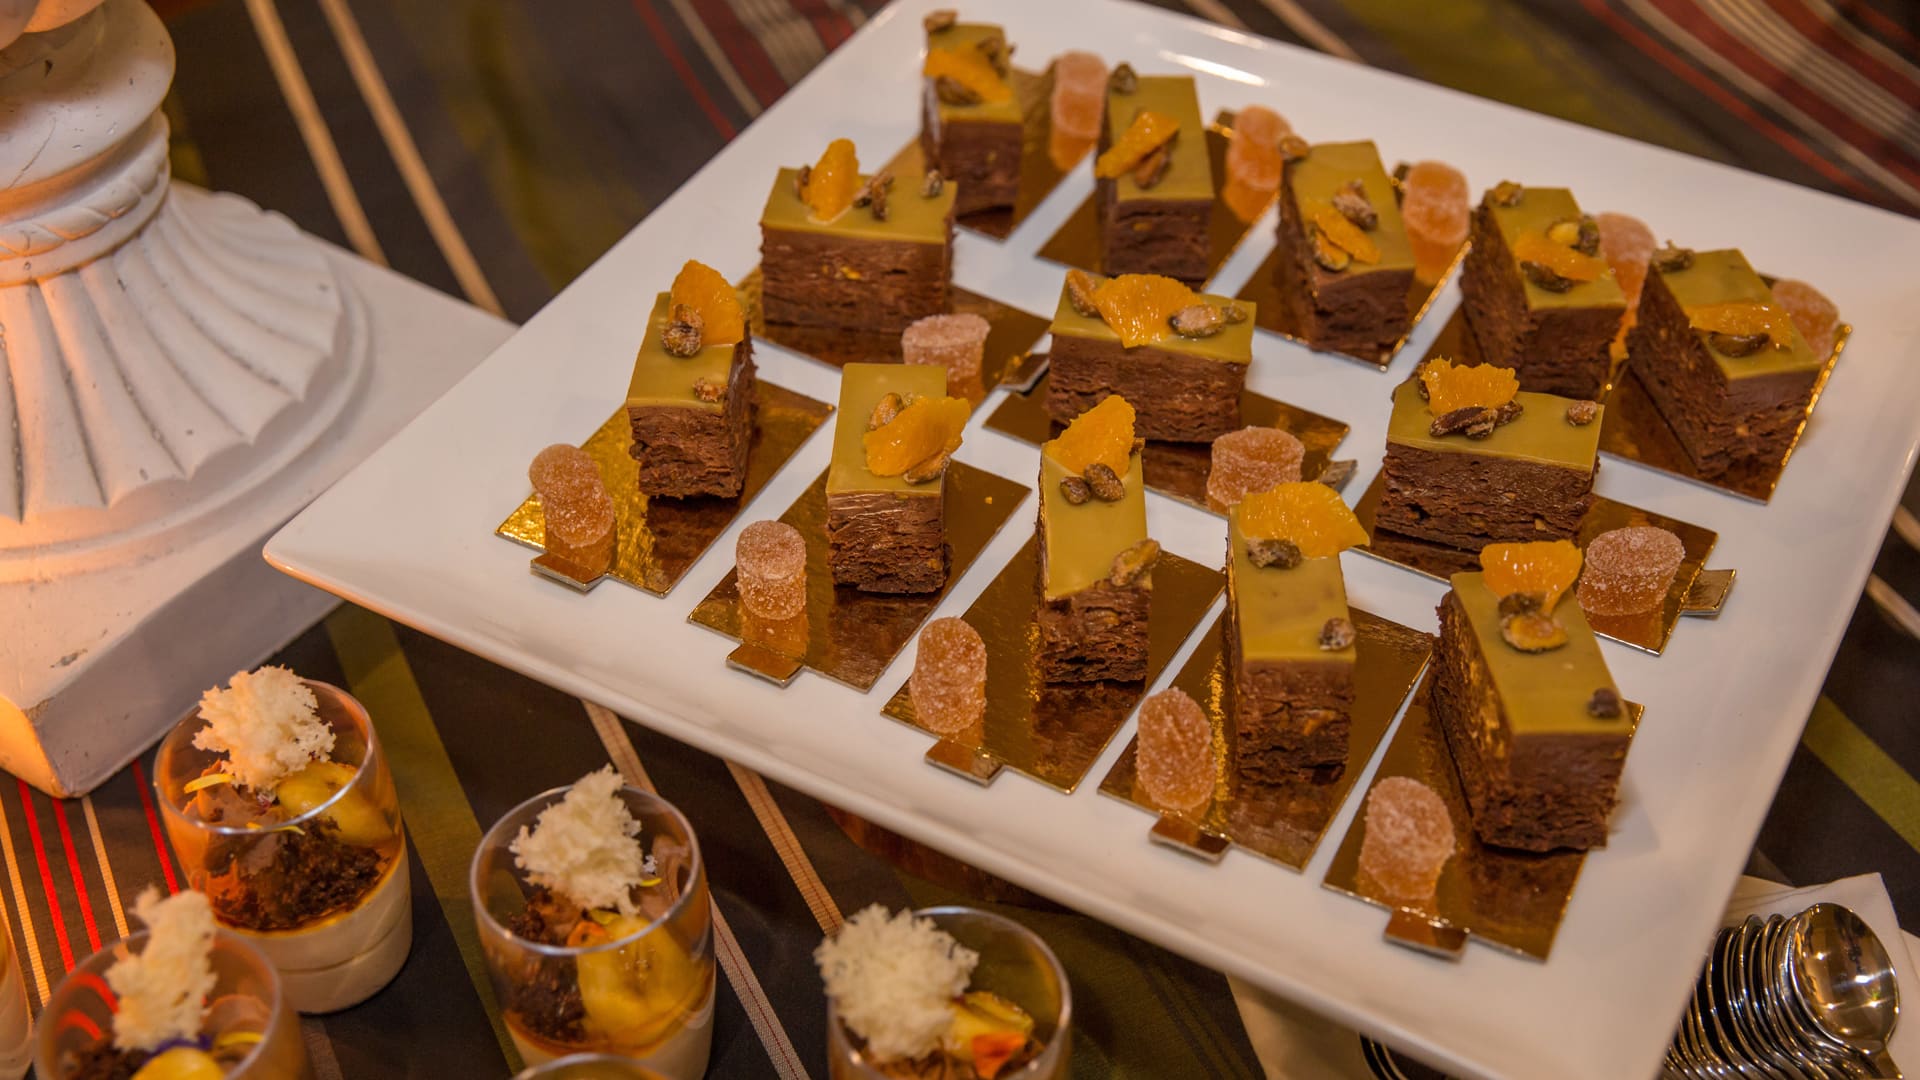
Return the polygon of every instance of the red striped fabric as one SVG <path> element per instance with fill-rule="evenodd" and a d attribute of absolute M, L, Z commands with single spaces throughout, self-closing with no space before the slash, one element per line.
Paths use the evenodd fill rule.
<path fill-rule="evenodd" d="M 79 908 L 91 951 L 96 951 L 102 946 L 90 899 L 90 893 L 85 880 L 68 820 L 64 802 L 57 799 L 52 802 L 53 811 L 69 873 L 75 889 Z"/>
<path fill-rule="evenodd" d="M 730 62 L 750 90 L 763 106 L 771 104 L 784 94 L 787 84 L 778 72 L 761 42 L 740 21 L 731 5 L 724 0 L 692 0 L 692 7 L 720 43 Z"/>
<path fill-rule="evenodd" d="M 136 758 L 131 764 L 133 776 L 169 895 L 177 893 L 179 888 L 163 831 L 156 811 L 151 788 L 140 760 Z"/>
<path fill-rule="evenodd" d="M 723 137 L 730 140 L 736 133 L 735 128 L 708 93 L 674 42 L 649 0 L 634 0 L 634 7 L 660 51 L 697 105 Z"/>
<path fill-rule="evenodd" d="M 17 780 L 24 817 L 33 847 L 37 867 L 48 905 L 49 916 L 62 959 L 62 972 L 71 970 L 75 961 L 42 833 L 33 803 L 33 791 L 24 780 Z"/>
<path fill-rule="evenodd" d="M 1763 0 L 1767 7 L 1806 38 L 1813 47 L 1836 58 L 1897 96 L 1911 107 L 1920 108 L 1920 68 L 1890 60 L 1880 51 L 1866 47 L 1858 36 L 1843 31 L 1842 27 L 1826 21 L 1804 0 Z"/>

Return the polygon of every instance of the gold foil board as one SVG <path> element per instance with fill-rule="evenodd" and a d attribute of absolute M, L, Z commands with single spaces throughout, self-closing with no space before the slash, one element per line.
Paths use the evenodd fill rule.
<path fill-rule="evenodd" d="M 832 367 L 841 368 L 850 363 L 902 362 L 900 333 L 878 334 L 835 328 L 766 323 L 761 312 L 762 274 L 758 266 L 737 285 L 748 307 L 751 335 Z M 1051 321 L 956 286 L 951 289 L 953 313 L 977 313 L 988 320 L 990 327 L 978 379 L 949 378 L 948 394 L 967 398 L 976 408 L 1009 371 L 1021 371 L 1034 345 L 1049 331 Z"/>
<path fill-rule="evenodd" d="M 666 596 L 703 553 L 833 411 L 834 407 L 761 379 L 755 379 L 756 406 L 746 479 L 739 497 L 649 498 L 638 490 L 638 463 L 630 456 L 631 431 L 625 407 L 619 408 L 581 446 L 598 468 L 615 505 L 617 543 L 613 566 L 606 576 L 658 596 Z M 545 522 L 538 498 L 530 495 L 496 530 L 497 535 L 544 553 Z M 600 579 L 573 565 L 544 556 L 533 560 L 532 572 L 584 592 Z"/>
<path fill-rule="evenodd" d="M 1627 616 L 1586 615 L 1596 634 L 1656 655 L 1664 651 L 1681 616 L 1717 616 L 1735 579 L 1734 570 L 1705 570 L 1705 564 L 1718 540 L 1715 531 L 1596 495 L 1573 540 L 1583 550 L 1599 534 L 1627 526 L 1651 525 L 1673 532 L 1683 542 L 1683 561 L 1659 611 Z M 1456 573 L 1480 570 L 1478 553 L 1375 528 L 1375 518 L 1385 487 L 1384 470 L 1378 474 L 1354 507 L 1355 515 L 1371 539 L 1354 550 L 1444 582 Z"/>
<path fill-rule="evenodd" d="M 1024 485 L 957 461 L 946 472 L 945 514 L 950 570 L 940 591 L 916 594 L 871 593 L 832 583 L 826 527 L 825 470 L 778 519 L 796 528 L 807 542 L 807 604 L 804 613 L 778 622 L 755 618 L 740 606 L 736 571 L 731 569 L 688 616 L 688 620 L 742 643 L 728 658 L 729 666 L 785 687 L 802 667 L 864 692 L 869 689 L 975 560 L 1030 490 Z"/>
<path fill-rule="evenodd" d="M 1275 196 L 1268 192 L 1252 200 L 1230 197 L 1227 187 L 1225 160 L 1231 137 L 1230 113 L 1221 113 L 1206 131 L 1215 195 L 1208 223 L 1209 251 L 1207 277 L 1208 281 L 1228 261 Z M 1098 217 L 1096 187 L 1040 249 L 1037 255 L 1052 262 L 1101 274 L 1104 248 Z"/>
<path fill-rule="evenodd" d="M 1319 478 L 1331 463 L 1331 455 L 1351 430 L 1346 423 L 1245 390 L 1240 401 L 1243 425 L 1274 427 L 1288 431 L 1303 442 L 1306 452 L 1302 464 L 1302 477 L 1309 480 Z M 1150 440 L 1141 454 L 1147 488 L 1202 509 L 1208 509 L 1206 489 L 1211 463 L 1211 448 L 1209 443 L 1176 443 Z M 986 426 L 1036 446 L 1058 435 L 1064 426 L 1054 423 L 1046 408 L 1048 377 L 1043 373 L 1029 393 L 1007 395 L 986 421 Z"/>
<path fill-rule="evenodd" d="M 1467 937 L 1501 949 L 1545 961 L 1586 857 L 1584 851 L 1562 850 L 1541 854 L 1490 847 L 1477 840 L 1449 747 L 1428 703 L 1434 673 L 1429 670 L 1413 697 L 1376 770 L 1372 784 L 1393 776 L 1413 777 L 1434 790 L 1449 807 L 1457 849 L 1442 870 L 1434 896 L 1419 905 L 1388 899 L 1359 868 L 1359 852 L 1367 820 L 1364 802 L 1354 817 L 1324 878 L 1324 886 L 1394 911 L 1388 935 L 1390 941 L 1441 955 L 1459 955 L 1446 944 Z M 1626 702 L 1627 721 L 1636 731 L 1644 710 L 1640 704 Z"/>
<path fill-rule="evenodd" d="M 1464 260 L 1469 245 L 1464 242 L 1437 281 L 1426 283 L 1416 277 L 1407 294 L 1408 330 L 1387 352 L 1379 356 L 1366 356 L 1321 348 L 1303 336 L 1303 331 L 1282 299 L 1277 281 L 1277 268 L 1281 252 L 1276 245 L 1237 294 L 1235 298 L 1256 304 L 1255 326 L 1312 349 L 1385 370 L 1418 328 L 1447 282 Z"/>
<path fill-rule="evenodd" d="M 956 217 L 956 225 L 997 240 L 1005 240 L 1038 206 L 1093 147 L 1094 139 L 1078 140 L 1062 136 L 1056 141 L 1051 122 L 1051 100 L 1055 69 L 1051 63 L 1045 71 L 1038 74 L 1017 68 L 1012 69 L 1011 82 L 1024 114 L 1020 181 L 1014 205 L 977 211 Z M 923 176 L 927 169 L 922 146 L 917 135 L 884 166 L 898 176 Z"/>
<path fill-rule="evenodd" d="M 1008 767 L 1062 792 L 1072 793 L 1224 587 L 1223 573 L 1167 552 L 1153 569 L 1153 597 L 1149 617 L 1149 671 L 1139 682 L 1046 683 L 1033 664 L 1038 641 L 1036 618 L 1038 565 L 1035 540 L 1029 539 L 962 617 L 980 633 L 987 650 L 986 710 L 982 720 L 961 733 L 945 737 L 920 726 L 905 682 L 884 706 L 882 713 L 939 739 L 926 755 L 928 762 L 986 785 Z"/>
<path fill-rule="evenodd" d="M 1235 689 L 1225 641 L 1226 615 L 1218 616 L 1172 682 L 1202 706 L 1212 725 L 1216 773 L 1214 797 L 1208 805 L 1189 812 L 1165 812 L 1136 781 L 1137 736 L 1128 746 L 1100 786 L 1100 793 L 1157 814 L 1149 839 L 1207 861 L 1215 861 L 1232 845 L 1297 871 L 1305 866 L 1426 666 L 1435 638 L 1357 608 L 1350 610 L 1356 631 L 1355 691 L 1347 762 L 1337 775 L 1306 775 L 1286 784 L 1263 784 L 1240 779 L 1235 766 Z"/>

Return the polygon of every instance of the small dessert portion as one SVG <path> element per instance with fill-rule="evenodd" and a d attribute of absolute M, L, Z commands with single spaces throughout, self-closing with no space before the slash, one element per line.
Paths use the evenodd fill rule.
<path fill-rule="evenodd" d="M 1138 273 L 1105 280 L 1077 270 L 1068 272 L 1051 326 L 1052 339 L 1047 410 L 1056 422 L 1066 424 L 1112 394 L 1136 403 L 1138 434 L 1147 439 L 1203 443 L 1241 426 L 1241 397 L 1250 363 L 1255 311 L 1252 303 L 1197 293 L 1171 278 Z"/>
<path fill-rule="evenodd" d="M 1140 76 L 1124 63 L 1109 78 L 1096 169 L 1095 201 L 1102 243 L 1103 274 L 1159 274 L 1198 286 L 1210 275 L 1211 266 L 1208 224 L 1215 196 L 1212 169 L 1194 79 L 1186 76 Z"/>
<path fill-rule="evenodd" d="M 943 736 L 961 732 L 984 718 L 987 659 L 985 644 L 976 630 L 961 617 L 945 617 L 931 621 L 920 636 L 914 669 L 909 682 L 909 695 L 919 724 Z"/>
<path fill-rule="evenodd" d="M 1213 731 L 1204 710 L 1182 689 L 1170 688 L 1146 698 L 1140 709 L 1135 763 L 1137 781 L 1151 799 L 1166 811 L 1187 812 L 1206 806 L 1213 796 L 1216 776 Z"/>
<path fill-rule="evenodd" d="M 1415 277 L 1423 283 L 1436 283 L 1452 262 L 1467 237 L 1471 212 L 1470 192 L 1465 176 L 1451 166 L 1435 161 L 1422 161 L 1396 170 L 1402 220 L 1415 258 Z"/>
<path fill-rule="evenodd" d="M 1285 163 L 1281 186 L 1275 282 L 1290 323 L 1311 346 L 1372 360 L 1388 357 L 1412 327 L 1407 301 L 1414 280 L 1415 258 L 1392 183 L 1372 142 L 1320 143 Z"/>
<path fill-rule="evenodd" d="M 1411 777 L 1395 776 L 1381 779 L 1368 794 L 1365 805 L 1365 825 L 1358 860 L 1359 869 L 1387 899 L 1411 903 L 1429 900 L 1435 895 L 1440 874 L 1456 850 L 1452 821 L 1444 800 L 1427 785 Z"/>
<path fill-rule="evenodd" d="M 796 528 L 783 522 L 764 520 L 751 523 L 743 529 L 736 543 L 736 576 L 741 605 L 750 614 L 763 620 L 778 621 L 792 618 L 805 611 L 807 551 L 804 539 Z"/>
<path fill-rule="evenodd" d="M 1250 493 L 1269 490 L 1278 484 L 1300 481 L 1305 449 L 1300 440 L 1289 433 L 1275 428 L 1251 426 L 1219 436 L 1213 441 L 1206 490 L 1208 507 L 1223 514 Z"/>
<path fill-rule="evenodd" d="M 1633 725 L 1579 605 L 1558 603 L 1581 571 L 1581 552 L 1567 541 L 1491 545 L 1481 553 L 1482 572 L 1455 574 L 1439 608 L 1440 638 L 1434 660 L 1431 707 L 1450 747 L 1479 839 L 1490 845 L 1542 852 L 1564 847 L 1584 850 L 1603 845 Z"/>
<path fill-rule="evenodd" d="M 1012 47 L 1007 44 L 1002 26 L 960 22 L 952 10 L 935 11 L 925 18 L 926 54 L 923 69 L 921 146 L 930 170 L 936 170 L 950 183 L 958 184 L 954 212 L 962 214 L 1014 205 L 1020 183 L 1024 122 L 1023 109 L 1010 81 Z"/>
<path fill-rule="evenodd" d="M 739 494 L 745 481 L 752 426 L 755 370 L 742 304 L 731 284 L 716 270 L 689 260 L 678 274 L 669 292 L 657 295 L 630 380 L 626 406 L 633 436 L 629 451 L 639 464 L 639 490 L 648 496 L 683 497 L 706 495 L 731 497 Z"/>
<path fill-rule="evenodd" d="M 950 311 L 953 225 L 956 187 L 936 175 L 895 177 L 886 171 L 870 176 L 860 174 L 853 142 L 842 138 L 831 143 L 816 165 L 780 169 L 762 214 L 762 314 L 769 323 L 821 326 L 877 334 L 897 334 L 918 318 Z"/>
<path fill-rule="evenodd" d="M 1229 514 L 1227 576 L 1229 665 L 1235 685 L 1236 760 L 1241 778 L 1258 783 L 1281 783 L 1305 773 L 1346 765 L 1357 638 L 1346 597 L 1339 552 L 1368 539 L 1356 518 L 1334 490 L 1322 484 L 1294 482 L 1248 495 Z"/>
<path fill-rule="evenodd" d="M 949 386 L 958 386 L 981 378 L 985 347 L 992 326 L 986 318 L 974 313 L 955 313 L 929 316 L 916 321 L 903 332 L 901 339 L 903 361 L 908 364 L 935 365 L 947 369 Z"/>
<path fill-rule="evenodd" d="M 1597 222 L 1584 214 L 1566 189 L 1524 187 L 1509 180 L 1488 191 L 1474 214 L 1471 243 L 1462 274 L 1463 310 L 1484 362 L 1516 370 L 1523 390 L 1598 400 L 1608 384 L 1611 366 L 1610 349 L 1626 311 L 1626 299 L 1607 262 L 1600 255 L 1601 235 Z"/>
<path fill-rule="evenodd" d="M 1656 253 L 1643 293 L 1638 322 L 1628 339 L 1628 368 L 1636 375 L 1695 469 L 1703 476 L 1717 476 L 1747 461 L 1778 462 L 1785 457 L 1807 415 L 1826 357 L 1811 348 L 1786 309 L 1738 250 L 1698 252 L 1669 248 Z"/>
<path fill-rule="evenodd" d="M 1043 679 L 1050 682 L 1135 681 L 1146 677 L 1149 658 L 1149 616 L 1152 598 L 1152 568 L 1161 550 L 1147 535 L 1142 463 L 1134 438 L 1134 409 L 1117 393 L 1074 420 L 1060 436 L 1042 445 L 1038 519 L 1040 648 L 1035 660 Z"/>
<path fill-rule="evenodd" d="M 1395 390 L 1382 471 L 1385 485 L 1374 520 L 1378 528 L 1472 552 L 1493 541 L 1574 536 L 1592 501 L 1602 409 L 1596 403 L 1516 390 L 1515 373 L 1496 366 L 1459 367 L 1438 359 L 1428 362 Z"/>
<path fill-rule="evenodd" d="M 1604 532 L 1590 541 L 1584 551 L 1584 567 L 1576 594 L 1580 607 L 1591 616 L 1613 616 L 1643 614 L 1660 610 L 1686 556 L 1681 538 L 1666 529 L 1652 526 L 1631 526 Z"/>
<path fill-rule="evenodd" d="M 947 582 L 948 562 L 944 517 L 945 471 L 970 413 L 966 399 L 946 396 L 946 372 L 937 367 L 890 364 L 848 364 L 843 371 L 832 458 L 826 482 L 827 527 L 833 580 L 869 592 L 912 593 L 937 591 Z"/>
<path fill-rule="evenodd" d="M 927 919 L 905 910 L 890 915 L 877 903 L 851 916 L 835 935 L 821 942 L 814 954 L 832 1007 L 830 1021 L 842 1029 L 829 1041 L 836 1054 L 843 1048 L 854 1062 L 892 1080 L 988 1080 L 1023 1069 L 1040 1057 L 1045 1047 L 1035 1036 L 1036 1020 L 1017 1003 L 986 988 L 970 989 L 981 957 Z"/>
<path fill-rule="evenodd" d="M 587 577 L 606 573 L 611 567 L 616 547 L 615 508 L 597 468 L 585 451 L 567 444 L 553 444 L 540 452 L 529 467 L 529 480 L 540 501 L 544 524 L 544 547 L 547 554 L 580 568 Z"/>

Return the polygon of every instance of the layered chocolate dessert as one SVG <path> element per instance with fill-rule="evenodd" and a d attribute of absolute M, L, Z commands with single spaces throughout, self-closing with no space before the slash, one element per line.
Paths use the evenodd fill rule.
<path fill-rule="evenodd" d="M 849 364 L 843 370 L 832 457 L 826 484 L 827 530 L 834 583 L 870 592 L 911 593 L 938 591 L 946 582 L 949 564 L 944 517 L 945 473 L 970 411 L 966 399 L 946 397 L 946 370 L 927 365 Z"/>
<path fill-rule="evenodd" d="M 638 463 L 639 490 L 650 497 L 737 496 L 744 485 L 752 428 L 755 369 L 741 303 L 732 286 L 717 271 L 691 260 L 684 265 L 670 292 L 657 295 L 631 375 L 626 406 L 633 437 L 629 451 Z"/>
<path fill-rule="evenodd" d="M 1371 360 L 1385 360 L 1411 329 L 1407 300 L 1414 281 L 1415 259 L 1391 181 L 1372 142 L 1320 143 L 1284 163 L 1282 177 L 1275 281 L 1291 324 L 1311 346 Z"/>

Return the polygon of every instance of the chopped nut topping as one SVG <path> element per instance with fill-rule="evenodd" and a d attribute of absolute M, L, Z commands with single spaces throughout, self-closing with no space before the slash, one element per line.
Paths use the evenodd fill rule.
<path fill-rule="evenodd" d="M 1586 705 L 1589 716 L 1598 719 L 1616 719 L 1623 715 L 1624 711 L 1623 703 L 1615 691 L 1607 687 L 1596 688 Z"/>
<path fill-rule="evenodd" d="M 1312 231 L 1312 248 L 1314 261 L 1326 270 L 1337 273 L 1346 269 L 1353 262 L 1350 254 L 1336 245 L 1316 226 Z"/>
<path fill-rule="evenodd" d="M 1357 461 L 1353 459 L 1331 460 L 1315 479 L 1317 482 L 1338 490 L 1344 487 L 1357 470 Z"/>
<path fill-rule="evenodd" d="M 1501 622 L 1502 639 L 1517 650 L 1528 653 L 1540 653 L 1559 648 L 1567 644 L 1568 638 L 1564 627 L 1550 616 L 1535 611 L 1506 616 Z"/>
<path fill-rule="evenodd" d="M 1070 476 L 1063 479 L 1060 484 L 1061 493 L 1068 503 L 1072 505 L 1080 505 L 1086 503 L 1092 496 L 1092 490 L 1088 484 L 1082 477 Z"/>
<path fill-rule="evenodd" d="M 1356 179 L 1349 181 L 1336 192 L 1332 201 L 1334 209 L 1350 222 L 1362 230 L 1371 231 L 1377 227 L 1378 215 L 1360 180 Z"/>
<path fill-rule="evenodd" d="M 1578 224 L 1578 237 L 1573 246 L 1575 250 L 1590 257 L 1597 256 L 1600 250 L 1601 236 L 1597 220 L 1590 215 L 1582 215 Z"/>
<path fill-rule="evenodd" d="M 1283 160 L 1288 161 L 1299 160 L 1307 156 L 1311 151 L 1311 145 L 1304 137 L 1290 133 L 1280 138 L 1279 149 Z"/>
<path fill-rule="evenodd" d="M 1412 377 L 1418 393 L 1422 401 L 1430 401 L 1430 391 L 1422 374 L 1430 360 L 1424 358 L 1416 366 L 1412 373 Z"/>
<path fill-rule="evenodd" d="M 923 28 L 929 34 L 947 30 L 957 23 L 957 11 L 950 9 L 939 9 L 929 12 L 923 19 Z"/>
<path fill-rule="evenodd" d="M 1116 555 L 1113 561 L 1109 578 L 1110 583 L 1117 587 L 1127 587 L 1132 585 L 1151 570 L 1161 555 L 1161 545 L 1153 539 L 1144 539 Z"/>
<path fill-rule="evenodd" d="M 1225 328 L 1226 320 L 1220 309 L 1210 304 L 1201 303 L 1182 308 L 1169 317 L 1169 324 L 1180 337 L 1202 339 L 1217 335 Z"/>
<path fill-rule="evenodd" d="M 1065 280 L 1070 304 L 1077 314 L 1090 318 L 1100 318 L 1101 314 L 1094 302 L 1093 297 L 1096 286 L 1091 275 L 1083 270 L 1069 270 Z"/>
<path fill-rule="evenodd" d="M 1598 417 L 1600 409 L 1598 403 L 1586 400 L 1572 402 L 1566 409 L 1565 418 L 1568 424 L 1578 427 L 1585 426 L 1593 422 Z"/>
<path fill-rule="evenodd" d="M 811 164 L 802 164 L 795 175 L 795 196 L 805 201 L 806 191 L 811 179 L 812 168 Z"/>
<path fill-rule="evenodd" d="M 1504 425 L 1517 420 L 1524 410 L 1524 406 L 1516 399 L 1503 404 L 1496 409 L 1496 425 Z"/>
<path fill-rule="evenodd" d="M 1563 276 L 1544 264 L 1523 259 L 1519 264 L 1524 277 L 1530 282 L 1538 287 L 1550 292 L 1563 293 L 1572 289 L 1577 282 Z"/>
<path fill-rule="evenodd" d="M 1142 158 L 1133 170 L 1133 177 L 1137 185 L 1144 190 L 1150 189 L 1158 185 L 1167 172 L 1171 159 L 1171 141 L 1161 145 Z"/>
<path fill-rule="evenodd" d="M 1397 202 L 1403 200 L 1405 193 L 1405 184 L 1412 167 L 1410 163 L 1401 160 L 1394 168 L 1390 177 Z"/>
<path fill-rule="evenodd" d="M 905 403 L 898 393 L 888 392 L 875 405 L 868 421 L 868 431 L 876 430 L 891 422 L 905 408 Z"/>
<path fill-rule="evenodd" d="M 888 217 L 888 196 L 889 188 L 884 187 L 873 190 L 869 209 L 873 217 L 879 221 L 886 221 Z"/>
<path fill-rule="evenodd" d="M 1114 68 L 1108 79 L 1108 89 L 1112 92 L 1122 94 L 1132 94 L 1138 90 L 1138 76 L 1129 63 L 1123 62 Z"/>
<path fill-rule="evenodd" d="M 1429 432 L 1434 438 L 1463 433 L 1471 437 L 1485 438 L 1498 426 L 1498 411 L 1477 406 L 1467 406 L 1449 412 L 1435 418 L 1430 424 Z"/>
<path fill-rule="evenodd" d="M 1248 313 L 1245 307 L 1237 302 L 1230 302 L 1220 309 L 1224 322 L 1229 325 L 1235 325 L 1247 321 Z"/>
<path fill-rule="evenodd" d="M 950 461 L 950 453 L 943 451 L 909 468 L 901 476 L 908 484 L 919 484 L 936 479 L 944 473 Z"/>
<path fill-rule="evenodd" d="M 940 171 L 936 169 L 930 171 L 924 176 L 920 193 L 923 198 L 934 198 L 941 194 L 944 187 L 944 178 Z"/>
<path fill-rule="evenodd" d="M 1548 239 L 1553 242 L 1571 248 L 1578 244 L 1580 237 L 1580 224 L 1576 219 L 1563 218 L 1550 225 L 1546 232 Z"/>
<path fill-rule="evenodd" d="M 976 48 L 1000 77 L 1004 80 L 1010 75 L 1010 62 L 1014 47 L 1007 44 L 1003 39 L 990 37 L 982 39 L 976 44 Z"/>
<path fill-rule="evenodd" d="M 1502 181 L 1492 189 L 1491 198 L 1494 204 L 1503 207 L 1511 207 L 1516 205 L 1520 202 L 1524 192 L 1522 185 L 1512 181 Z"/>
<path fill-rule="evenodd" d="M 1693 253 L 1691 249 L 1677 246 L 1669 242 L 1665 246 L 1654 253 L 1652 260 L 1654 267 L 1664 273 L 1676 272 L 1690 268 L 1693 261 Z"/>
<path fill-rule="evenodd" d="M 682 358 L 694 356 L 701 351 L 704 328 L 704 318 L 697 309 L 685 304 L 674 304 L 670 314 L 670 321 L 662 334 L 662 347 L 669 355 Z"/>
<path fill-rule="evenodd" d="M 1355 628 L 1351 621 L 1343 617 L 1334 617 L 1328 619 L 1323 626 L 1318 639 L 1319 647 L 1324 650 L 1333 651 L 1343 650 L 1353 645 L 1356 634 Z"/>
<path fill-rule="evenodd" d="M 1544 608 L 1544 594 L 1536 592 L 1517 592 L 1502 597 L 1497 608 L 1502 617 L 1537 612 Z"/>
<path fill-rule="evenodd" d="M 708 403 L 717 403 L 724 402 L 727 396 L 727 385 L 723 382 L 704 377 L 694 380 L 693 391 L 698 400 Z"/>
<path fill-rule="evenodd" d="M 884 169 L 870 177 L 866 184 L 855 197 L 852 206 L 869 208 L 876 219 L 883 221 L 887 219 L 887 201 L 894 182 L 894 177 L 890 171 Z"/>
<path fill-rule="evenodd" d="M 1768 344 L 1770 337 L 1766 332 L 1742 335 L 1717 332 L 1710 332 L 1707 340 L 1714 350 L 1731 358 L 1742 358 L 1753 355 L 1761 350 Z"/>
<path fill-rule="evenodd" d="M 1101 462 L 1095 462 L 1087 466 L 1084 476 L 1085 481 L 1094 496 L 1104 502 L 1117 502 L 1125 496 L 1125 484 L 1112 468 Z"/>
<path fill-rule="evenodd" d="M 967 106 L 979 104 L 981 100 L 980 95 L 970 87 L 949 76 L 941 75 L 934 78 L 934 88 L 937 99 L 944 104 L 958 106 Z"/>
<path fill-rule="evenodd" d="M 1282 538 L 1250 539 L 1246 545 L 1249 560 L 1257 567 L 1266 568 L 1292 569 L 1300 564 L 1302 557 L 1299 547 L 1292 541 Z"/>
<path fill-rule="evenodd" d="M 1144 450 L 1147 440 L 1141 437 L 1135 437 L 1132 441 L 1130 447 L 1130 454 L 1139 454 Z"/>

